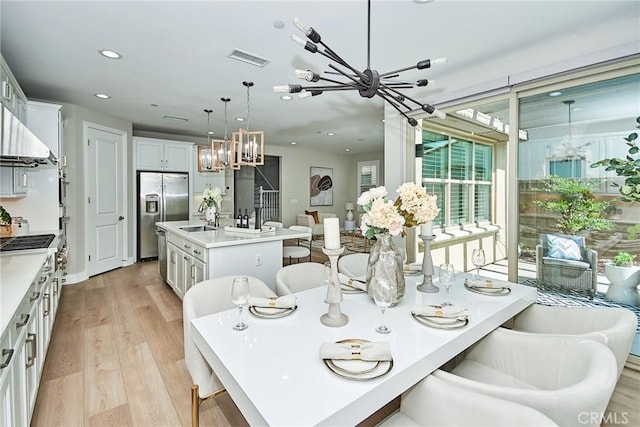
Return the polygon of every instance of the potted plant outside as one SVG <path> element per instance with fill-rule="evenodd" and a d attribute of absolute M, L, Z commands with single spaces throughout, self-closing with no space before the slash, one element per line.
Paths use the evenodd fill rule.
<path fill-rule="evenodd" d="M 640 266 L 635 266 L 633 262 L 636 256 L 626 252 L 619 252 L 613 259 L 613 261 L 605 266 L 605 274 L 610 284 L 606 297 L 609 300 L 632 305 L 640 305 L 640 296 L 637 287 L 640 283 Z"/>

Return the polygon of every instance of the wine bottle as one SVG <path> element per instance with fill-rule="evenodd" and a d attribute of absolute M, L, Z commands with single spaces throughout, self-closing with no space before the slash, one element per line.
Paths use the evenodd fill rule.
<path fill-rule="evenodd" d="M 244 214 L 242 218 L 242 227 L 245 228 L 249 228 L 249 218 L 248 214 L 247 209 L 245 209 Z"/>
<path fill-rule="evenodd" d="M 236 226 L 237 228 L 241 228 L 242 226 L 242 216 L 241 209 L 238 209 L 238 214 L 236 217 Z"/>

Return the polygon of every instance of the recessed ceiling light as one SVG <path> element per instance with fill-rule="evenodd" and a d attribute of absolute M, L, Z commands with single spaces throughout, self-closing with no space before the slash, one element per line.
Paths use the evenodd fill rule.
<path fill-rule="evenodd" d="M 208 131 L 209 136 L 210 135 L 214 135 L 216 133 L 213 131 Z"/>
<path fill-rule="evenodd" d="M 329 136 L 333 136 L 336 134 L 333 132 L 328 132 L 327 135 Z"/>
<path fill-rule="evenodd" d="M 291 141 L 290 143 L 291 145 L 295 145 L 298 143 L 295 141 Z"/>
<path fill-rule="evenodd" d="M 293 98 L 292 96 L 288 95 L 284 95 L 279 98 L 282 100 L 286 100 L 284 101 L 292 100 Z"/>
<path fill-rule="evenodd" d="M 152 107 L 157 107 L 160 105 L 153 103 L 149 105 Z"/>
<path fill-rule="evenodd" d="M 284 22 L 280 20 L 276 20 L 275 22 L 274 20 L 273 26 L 277 29 L 283 29 L 285 27 L 285 23 Z"/>
<path fill-rule="evenodd" d="M 106 94 L 99 93 L 95 93 L 94 96 L 100 99 L 109 99 L 112 97 Z"/>
<path fill-rule="evenodd" d="M 345 150 L 346 152 L 350 152 L 351 151 L 350 148 L 346 148 Z"/>
<path fill-rule="evenodd" d="M 246 120 L 242 117 L 236 117 L 235 120 L 241 122 Z"/>
<path fill-rule="evenodd" d="M 100 54 L 108 58 L 113 59 L 121 59 L 122 57 L 122 55 L 112 50 L 106 49 L 102 49 L 98 51 Z"/>
<path fill-rule="evenodd" d="M 556 97 L 562 95 L 562 92 L 558 91 L 556 91 L 549 93 L 549 96 L 552 97 Z"/>

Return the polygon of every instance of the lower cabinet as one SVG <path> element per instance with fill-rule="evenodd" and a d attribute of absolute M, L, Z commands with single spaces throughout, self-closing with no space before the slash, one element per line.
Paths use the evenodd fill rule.
<path fill-rule="evenodd" d="M 206 279 L 207 275 L 206 263 L 204 261 L 206 253 L 205 248 L 188 241 L 177 241 L 175 237 L 169 237 L 167 247 L 167 281 L 177 295 L 182 299 L 187 290 L 197 283 Z M 174 243 L 179 243 L 179 247 Z"/>
<path fill-rule="evenodd" d="M 52 257 L 44 264 L 35 280 L 30 285 L 23 299 L 6 329 L 2 333 L 0 343 L 2 351 L 0 362 L 0 426 L 28 426 L 31 422 L 31 418 L 37 397 L 41 375 L 54 321 L 54 317 L 59 295 L 59 289 L 56 282 L 52 281 Z"/>

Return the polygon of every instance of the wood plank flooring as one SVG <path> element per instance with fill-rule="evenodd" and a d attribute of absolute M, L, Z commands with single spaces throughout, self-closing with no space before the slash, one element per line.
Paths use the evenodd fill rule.
<path fill-rule="evenodd" d="M 45 364 L 33 418 L 32 426 L 190 426 L 190 394 L 191 380 L 184 363 L 182 328 L 182 305 L 179 299 L 159 276 L 156 262 L 145 262 L 99 275 L 79 284 L 63 286 L 61 302 Z M 640 391 L 640 364 L 635 357 L 625 368 L 609 406 L 610 413 L 607 425 L 640 425 L 639 395 Z M 248 425 L 229 396 L 224 394 L 208 401 L 201 406 L 201 426 L 239 426 Z M 365 421 L 362 425 L 373 425 L 398 406 L 400 399 L 395 399 L 386 408 Z M 312 261 L 323 262 L 328 259 L 319 251 L 313 250 Z"/>

